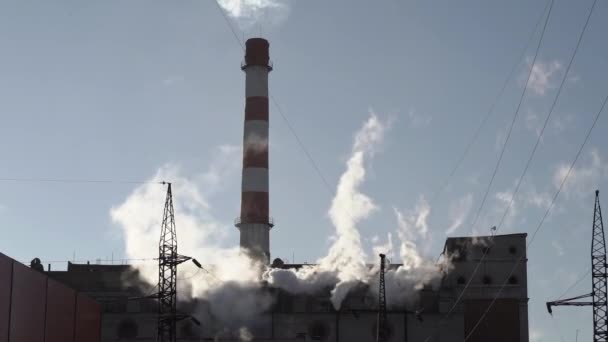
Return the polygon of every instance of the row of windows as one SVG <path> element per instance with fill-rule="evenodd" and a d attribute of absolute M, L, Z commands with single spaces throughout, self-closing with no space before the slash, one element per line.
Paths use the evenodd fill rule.
<path fill-rule="evenodd" d="M 454 252 L 455 258 L 453 258 L 457 261 L 462 261 L 467 259 L 467 248 L 463 246 L 459 246 Z M 510 245 L 507 250 L 510 255 L 515 255 L 519 252 L 518 251 L 517 247 L 513 245 Z M 485 255 L 490 255 L 492 251 L 493 248 L 487 246 L 482 248 L 481 252 Z"/>
<path fill-rule="evenodd" d="M 493 278 L 488 275 L 485 275 L 482 279 L 482 283 L 485 285 L 492 285 L 493 283 Z M 519 279 L 515 276 L 510 276 L 507 281 L 507 284 L 511 285 L 515 285 L 519 284 Z M 467 283 L 467 279 L 463 276 L 461 276 L 457 278 L 457 284 L 460 285 L 466 285 Z"/>

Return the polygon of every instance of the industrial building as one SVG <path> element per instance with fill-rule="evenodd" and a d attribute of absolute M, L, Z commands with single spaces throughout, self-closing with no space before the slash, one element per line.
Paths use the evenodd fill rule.
<path fill-rule="evenodd" d="M 451 269 L 443 277 L 438 288 L 427 287 L 420 290 L 414 303 L 406 307 L 388 307 L 388 340 L 408 342 L 461 342 L 467 337 L 469 342 L 528 342 L 528 318 L 526 234 L 511 234 L 480 237 L 447 238 L 443 252 L 446 255 L 456 255 Z M 268 135 L 269 120 L 268 75 L 273 68 L 269 55 L 269 43 L 265 39 L 255 38 L 247 40 L 245 59 L 241 66 L 246 76 L 241 211 L 235 223 L 240 232 L 240 247 L 275 268 L 298 268 L 304 265 L 286 264 L 277 258 L 271 265 L 269 235 L 274 223 L 269 214 L 269 168 Z M 265 285 L 261 290 L 273 298 L 271 307 L 257 318 L 255 326 L 249 327 L 254 341 L 376 341 L 378 301 L 374 294 L 377 290 L 363 284 L 349 294 L 338 311 L 331 305 L 329 289 L 312 295 L 297 295 Z M 155 341 L 158 308 L 155 299 L 131 299 L 145 296 L 154 290 L 153 286 L 142 281 L 135 268 L 127 265 L 69 264 L 66 271 L 48 271 L 48 276 L 66 284 L 98 300 L 104 306 L 101 333 L 103 342 L 120 341 Z M 203 319 L 200 327 L 187 320 L 179 322 L 177 332 L 179 341 L 237 341 L 243 339 L 237 332 L 228 330 L 217 320 L 210 316 Z M 203 299 L 178 304 L 181 311 L 191 313 L 204 311 L 206 304 Z M 482 324 L 477 324 L 483 315 Z"/>
<path fill-rule="evenodd" d="M 472 342 L 528 342 L 527 275 L 525 262 L 519 263 L 521 257 L 525 261 L 526 234 L 483 236 L 484 244 L 475 243 L 480 237 L 447 238 L 444 253 L 458 253 L 459 257 L 453 261 L 454 267 L 442 280 L 438 291 L 427 288 L 420 291 L 419 299 L 412 307 L 388 308 L 389 341 L 418 342 L 462 342 L 477 323 L 494 298 L 498 298 L 484 319 L 468 340 Z M 377 299 L 369 289 L 364 286 L 349 295 L 338 312 L 331 304 L 329 291 L 315 295 L 294 295 L 279 289 L 266 288 L 275 300 L 271 309 L 259 319 L 260 324 L 251 329 L 255 340 L 268 341 L 375 341 L 377 313 Z M 155 341 L 157 306 L 154 299 L 132 300 L 128 298 L 145 295 L 152 287 L 142 284 L 135 269 L 127 265 L 69 264 L 67 271 L 51 271 L 49 276 L 67 284 L 104 303 L 102 323 L 102 341 Z M 238 336 L 224 331 L 220 324 L 206 321 L 200 328 L 188 320 L 178 323 L 177 337 L 181 341 L 196 341 L 205 340 L 238 341 Z M 180 304 L 182 311 L 191 312 L 207 305 L 204 301 Z M 470 284 L 451 314 L 447 316 L 469 280 Z M 484 252 L 486 255 L 474 277 L 470 278 Z M 276 264 L 275 267 L 296 268 L 303 265 Z M 508 285 L 497 295 L 505 280 Z M 512 268 L 516 265 L 516 271 L 510 276 Z"/>

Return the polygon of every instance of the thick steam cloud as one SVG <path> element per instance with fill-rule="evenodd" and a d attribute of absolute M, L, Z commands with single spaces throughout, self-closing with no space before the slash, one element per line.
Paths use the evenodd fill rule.
<path fill-rule="evenodd" d="M 236 332 L 266 310 L 272 303 L 271 298 L 262 292 L 260 280 L 264 266 L 240 252 L 238 246 L 226 247 L 227 223 L 221 222 L 211 215 L 211 208 L 206 198 L 199 189 L 205 183 L 218 179 L 214 175 L 226 153 L 235 152 L 230 149 L 225 149 L 216 162 L 212 163 L 208 172 L 190 180 L 182 176 L 178 168 L 170 165 L 162 167 L 151 180 L 155 182 L 171 180 L 174 196 L 175 217 L 177 228 L 178 252 L 183 255 L 193 256 L 202 262 L 209 273 L 198 269 L 193 264 L 187 263 L 180 265 L 178 279 L 178 299 L 184 300 L 197 299 L 206 301 L 204 312 L 196 313 L 202 320 L 219 322 L 222 327 Z M 120 205 L 111 209 L 111 217 L 123 234 L 127 256 L 132 259 L 150 255 L 158 247 L 166 187 L 156 184 L 146 184 L 139 187 Z M 155 262 L 135 264 L 143 279 L 151 284 L 158 284 L 158 266 Z"/>
<path fill-rule="evenodd" d="M 330 287 L 332 303 L 336 309 L 340 308 L 344 299 L 352 288 L 361 284 L 375 284 L 377 269 L 371 268 L 366 264 L 367 256 L 362 246 L 361 239 L 357 224 L 379 209 L 372 199 L 360 191 L 360 187 L 366 178 L 366 161 L 372 158 L 377 147 L 382 141 L 388 125 L 381 121 L 373 112 L 355 137 L 350 157 L 346 164 L 346 169 L 340 178 L 329 212 L 330 218 L 335 228 L 334 241 L 326 256 L 318 260 L 317 265 L 307 265 L 298 270 L 288 269 L 271 269 L 264 276 L 272 284 L 292 292 L 314 293 Z M 410 299 L 415 300 L 415 293 L 427 284 L 438 284 L 442 270 L 433 263 L 425 260 L 419 254 L 415 242 L 414 229 L 424 238 L 428 229 L 426 220 L 430 212 L 428 205 L 424 201 L 418 209 L 419 215 L 407 219 L 400 217 L 398 235 L 401 241 L 400 254 L 403 265 L 395 270 L 389 270 L 386 276 L 388 281 L 387 288 L 388 292 L 393 294 L 393 304 L 403 304 Z M 392 253 L 392 235 L 389 234 L 387 244 L 383 246 L 375 246 L 374 252 Z"/>
<path fill-rule="evenodd" d="M 196 313 L 207 325 L 211 322 L 230 334 L 245 340 L 256 334 L 255 327 L 273 303 L 272 296 L 265 289 L 266 284 L 294 293 L 315 294 L 330 290 L 333 305 L 338 310 L 351 290 L 367 284 L 374 294 L 377 288 L 377 267 L 370 267 L 357 226 L 380 209 L 373 199 L 360 190 L 366 178 L 368 167 L 389 126 L 372 113 L 355 136 L 345 170 L 339 180 L 328 214 L 334 229 L 331 246 L 326 255 L 318 260 L 316 265 L 305 265 L 297 269 L 271 268 L 254 260 L 227 241 L 230 223 L 221 221 L 214 217 L 208 199 L 211 193 L 203 193 L 200 188 L 218 190 L 218 183 L 241 165 L 217 167 L 226 160 L 239 159 L 222 155 L 210 165 L 208 172 L 198 176 L 185 178 L 176 166 L 163 166 L 150 181 L 171 180 L 173 188 L 179 254 L 197 257 L 208 272 L 198 270 L 193 264 L 180 265 L 178 293 L 182 299 L 193 299 L 204 303 Z M 400 242 L 398 252 L 402 265 L 387 271 L 387 297 L 392 305 L 408 304 L 416 299 L 417 292 L 424 286 L 438 284 L 442 270 L 434 263 L 423 258 L 418 251 L 417 244 L 427 237 L 428 225 L 426 221 L 430 211 L 428 204 L 421 198 L 415 209 L 404 214 L 395 209 L 398 223 L 397 236 Z M 158 244 L 166 188 L 157 184 L 144 184 L 133 191 L 122 204 L 111 209 L 111 217 L 124 236 L 126 253 L 130 258 L 148 257 Z M 136 266 L 143 278 L 151 284 L 157 284 L 158 268 L 157 263 L 143 263 Z M 375 266 L 378 251 L 391 255 L 393 248 L 393 235 L 389 234 L 387 244 L 375 245 L 372 259 Z M 221 153 L 241 153 L 237 148 L 223 148 Z"/>

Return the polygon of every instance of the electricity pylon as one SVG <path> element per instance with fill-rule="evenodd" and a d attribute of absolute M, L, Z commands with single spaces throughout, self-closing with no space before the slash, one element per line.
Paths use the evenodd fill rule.
<path fill-rule="evenodd" d="M 386 306 L 385 271 L 385 254 L 380 254 L 380 263 L 379 286 L 379 302 L 378 306 L 377 329 L 377 342 L 388 342 L 388 323 Z"/>
<path fill-rule="evenodd" d="M 181 255 L 177 253 L 177 241 L 171 183 L 162 182 L 168 185 L 163 217 L 159 247 L 159 291 L 157 295 L 158 301 L 158 329 L 157 342 L 176 342 L 176 322 L 190 317 L 195 324 L 200 324 L 195 318 L 185 314 L 179 314 L 176 309 L 177 299 L 176 289 L 177 287 L 177 266 L 182 263 L 191 260 L 197 267 L 201 268 L 200 263 L 191 257 Z"/>
<path fill-rule="evenodd" d="M 607 274 L 606 251 L 605 239 L 599 197 L 599 191 L 596 191 L 594 213 L 591 250 L 592 278 L 592 292 L 581 296 L 549 302 L 546 303 L 548 311 L 552 314 L 552 306 L 593 306 L 593 342 L 608 342 L 608 315 L 607 292 Z M 591 301 L 581 302 L 577 299 L 591 298 Z"/>

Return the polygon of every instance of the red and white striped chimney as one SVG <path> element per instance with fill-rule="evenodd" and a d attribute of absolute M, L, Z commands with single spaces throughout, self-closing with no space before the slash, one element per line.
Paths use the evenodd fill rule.
<path fill-rule="evenodd" d="M 268 262 L 270 257 L 269 242 L 269 231 L 273 226 L 273 222 L 269 214 L 269 181 L 268 162 L 269 110 L 268 87 L 268 75 L 272 68 L 269 58 L 269 44 L 267 40 L 260 38 L 252 38 L 247 40 L 246 45 L 245 59 L 241 66 L 246 75 L 246 97 L 244 130 L 242 184 L 241 209 L 240 217 L 236 222 L 236 226 L 240 231 L 240 247 L 248 252 L 253 256 Z"/>

